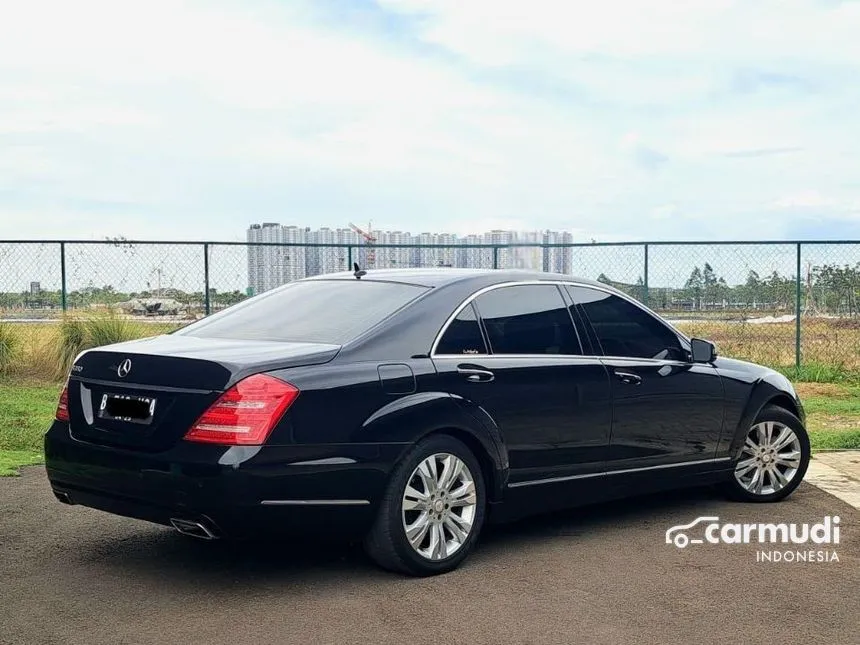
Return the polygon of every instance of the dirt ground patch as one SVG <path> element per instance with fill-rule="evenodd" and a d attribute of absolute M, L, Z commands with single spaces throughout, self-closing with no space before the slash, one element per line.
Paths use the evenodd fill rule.
<path fill-rule="evenodd" d="M 831 383 L 798 382 L 794 384 L 795 389 L 801 400 L 813 397 L 840 398 L 847 398 L 851 396 L 850 390 L 842 385 Z"/>

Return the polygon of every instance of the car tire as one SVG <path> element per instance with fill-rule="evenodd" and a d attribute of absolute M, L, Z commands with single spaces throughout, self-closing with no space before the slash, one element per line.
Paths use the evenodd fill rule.
<path fill-rule="evenodd" d="M 762 409 L 747 432 L 740 453 L 734 462 L 731 475 L 723 488 L 730 498 L 739 501 L 760 503 L 781 501 L 790 495 L 802 481 L 808 467 L 811 452 L 808 434 L 801 421 L 792 413 L 781 407 L 770 405 Z M 778 445 L 787 441 L 786 447 Z"/>
<path fill-rule="evenodd" d="M 364 542 L 365 551 L 380 566 L 389 570 L 415 576 L 429 576 L 449 572 L 461 564 L 474 546 L 483 524 L 486 506 L 486 490 L 479 462 L 470 449 L 460 441 L 448 435 L 432 435 L 420 441 L 407 452 L 395 467 L 379 507 L 376 519 Z M 445 470 L 457 471 L 458 461 L 460 470 L 452 482 L 444 482 Z M 432 486 L 430 469 L 436 477 L 436 487 Z M 415 546 L 407 535 L 408 529 L 411 533 Z M 468 532 L 462 529 L 468 523 Z"/>

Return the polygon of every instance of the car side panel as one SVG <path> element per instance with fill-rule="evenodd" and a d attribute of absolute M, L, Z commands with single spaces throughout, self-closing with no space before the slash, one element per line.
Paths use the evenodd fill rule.
<path fill-rule="evenodd" d="M 434 358 L 439 374 L 440 388 L 455 394 L 458 402 L 499 429 L 510 458 L 510 480 L 516 482 L 590 474 L 603 471 L 605 462 L 611 424 L 611 408 L 608 378 L 605 369 L 597 359 L 577 356 L 485 356 L 443 356 Z M 457 370 L 465 366 L 475 366 L 493 373 L 492 382 L 471 382 Z"/>
<path fill-rule="evenodd" d="M 430 359 L 410 359 L 397 363 L 408 367 L 409 375 L 403 375 L 403 384 L 380 378 L 379 362 L 344 363 L 336 362 L 322 366 L 286 370 L 274 374 L 295 385 L 302 392 L 266 445 L 375 444 L 401 444 L 402 452 L 431 432 L 446 431 L 463 434 L 466 442 L 481 450 L 492 465 L 492 486 L 500 486 L 507 474 L 507 455 L 497 430 L 456 403 L 450 393 L 439 390 L 434 366 Z M 405 384 L 416 391 L 408 394 L 391 394 L 406 389 Z"/>
<path fill-rule="evenodd" d="M 396 399 L 378 410 L 365 421 L 357 440 L 363 442 L 390 442 L 407 440 L 404 450 L 425 436 L 438 432 L 448 433 L 462 440 L 476 452 L 479 459 L 491 472 L 485 473 L 491 500 L 499 499 L 507 478 L 507 452 L 497 429 L 485 420 L 471 414 L 463 407 L 457 404 L 450 394 L 437 391 L 427 391 Z"/>
<path fill-rule="evenodd" d="M 612 374 L 613 418 L 608 470 L 648 467 L 714 458 L 721 435 L 723 424 L 724 393 L 720 377 L 711 365 L 645 359 L 608 357 L 603 359 Z M 641 379 L 633 384 L 621 380 L 627 373 Z"/>
<path fill-rule="evenodd" d="M 371 440 L 363 429 L 364 422 L 380 409 L 408 394 L 391 394 L 400 391 L 416 389 L 427 389 L 427 385 L 432 382 L 436 372 L 430 359 L 407 360 L 399 363 L 408 367 L 411 375 L 402 377 L 403 383 L 380 377 L 379 361 L 348 362 L 337 359 L 326 365 L 295 368 L 277 371 L 271 374 L 294 385 L 300 390 L 300 394 L 267 442 L 268 445 L 280 445 L 357 442 Z M 394 432 L 388 440 L 410 442 L 409 430 L 404 428 L 401 438 Z"/>

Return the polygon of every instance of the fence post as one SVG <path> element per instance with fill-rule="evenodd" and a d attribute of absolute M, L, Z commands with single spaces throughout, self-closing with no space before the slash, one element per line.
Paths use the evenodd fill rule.
<path fill-rule="evenodd" d="M 795 305 L 796 318 L 795 331 L 795 368 L 799 371 L 801 364 L 801 249 L 802 245 L 800 241 L 796 245 L 796 282 Z"/>
<path fill-rule="evenodd" d="M 67 294 L 66 271 L 66 265 L 65 242 L 60 242 L 60 258 L 61 280 L 61 307 L 63 312 L 67 312 Z"/>
<path fill-rule="evenodd" d="M 499 269 L 498 260 L 499 247 L 493 247 L 493 269 Z"/>
<path fill-rule="evenodd" d="M 352 247 L 348 245 L 347 250 L 347 265 L 346 270 L 350 271 L 353 267 L 352 251 Z"/>
<path fill-rule="evenodd" d="M 649 304 L 650 297 L 649 290 L 649 247 L 648 243 L 644 243 L 644 298 L 643 302 L 647 307 Z"/>
<path fill-rule="evenodd" d="M 209 268 L 209 243 L 203 243 L 204 257 L 204 299 L 205 315 L 210 315 L 210 291 Z"/>

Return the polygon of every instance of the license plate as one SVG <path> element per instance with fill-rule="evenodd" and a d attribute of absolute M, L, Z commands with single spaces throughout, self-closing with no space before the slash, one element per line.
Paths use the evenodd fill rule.
<path fill-rule="evenodd" d="M 103 419 L 114 420 L 132 423 L 145 424 L 151 423 L 155 411 L 156 399 L 151 397 L 115 394 L 103 394 L 99 408 L 98 416 Z"/>

